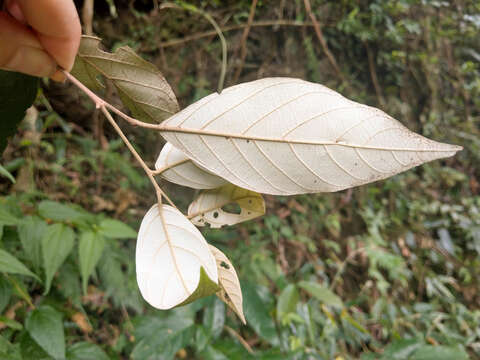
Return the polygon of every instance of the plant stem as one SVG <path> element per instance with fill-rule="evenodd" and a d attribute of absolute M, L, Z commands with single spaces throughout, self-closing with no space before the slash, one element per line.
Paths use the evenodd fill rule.
<path fill-rule="evenodd" d="M 136 125 L 138 123 L 150 125 L 148 128 L 156 128 L 157 125 L 144 123 L 129 117 L 99 97 L 68 72 L 63 71 L 66 77 L 76 86 L 81 90 L 94 102 L 96 107 L 100 109 L 127 147 L 137 161 L 141 166 L 150 180 L 156 192 L 157 200 L 160 209 L 161 208 L 162 202 L 162 196 L 175 208 L 177 208 L 170 198 L 165 194 L 156 181 L 154 177 L 155 171 L 149 168 L 122 131 L 111 115 L 108 109 L 110 109 L 131 124 Z"/>

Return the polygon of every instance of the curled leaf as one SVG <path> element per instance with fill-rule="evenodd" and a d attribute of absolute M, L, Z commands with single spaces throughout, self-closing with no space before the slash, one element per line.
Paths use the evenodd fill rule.
<path fill-rule="evenodd" d="M 182 152 L 169 143 L 166 143 L 162 149 L 155 165 L 156 170 L 160 172 L 161 176 L 167 180 L 173 183 L 197 189 L 211 189 L 216 188 L 225 184 L 225 180 L 213 174 L 197 165 Z"/>
<path fill-rule="evenodd" d="M 221 94 L 212 94 L 174 115 L 162 123 L 159 129 L 163 137 L 197 163 L 213 173 L 240 187 L 261 193 L 281 195 L 337 191 L 386 178 L 431 160 L 453 156 L 462 147 L 433 141 L 412 132 L 396 120 L 380 110 L 354 102 L 327 87 L 298 79 L 286 78 L 266 78 L 226 88 Z"/>
<path fill-rule="evenodd" d="M 177 101 L 172 89 L 159 70 L 152 64 L 144 60 L 130 48 L 126 46 L 118 48 L 114 53 L 105 52 L 99 48 L 102 39 L 91 36 L 82 36 L 82 38 L 73 69 L 72 74 L 90 89 L 98 90 L 103 87 L 98 78 L 102 76 L 112 81 L 124 105 L 132 112 L 133 116 L 140 120 L 154 123 L 159 122 L 177 112 L 179 108 Z"/>
<path fill-rule="evenodd" d="M 143 218 L 139 232 L 136 249 L 136 269 L 138 286 L 143 297 L 152 306 L 159 309 L 167 309 L 190 302 L 198 298 L 210 295 L 218 291 L 218 274 L 215 260 L 209 249 L 206 241 L 200 232 L 186 217 L 173 207 L 164 204 L 160 210 L 158 205 L 154 205 Z"/>
<path fill-rule="evenodd" d="M 198 197 L 191 203 L 188 209 L 188 216 L 195 225 L 199 226 L 203 226 L 208 223 L 213 228 L 219 228 L 224 225 L 232 225 L 258 217 L 265 214 L 265 203 L 261 194 L 248 190 L 239 187 L 231 184 L 228 184 L 216 189 L 202 191 Z M 240 209 L 240 213 L 234 213 L 221 209 L 230 204 L 237 204 Z"/>
<path fill-rule="evenodd" d="M 212 245 L 209 245 L 210 250 L 214 257 L 217 265 L 218 273 L 218 281 L 221 289 L 216 294 L 219 298 L 229 306 L 237 315 L 241 320 L 243 324 L 247 324 L 243 312 L 243 298 L 238 277 L 234 268 L 230 261 L 222 252 Z"/>

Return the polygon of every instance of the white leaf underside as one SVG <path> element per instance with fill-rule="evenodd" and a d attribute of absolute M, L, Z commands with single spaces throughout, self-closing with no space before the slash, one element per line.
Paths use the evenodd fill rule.
<path fill-rule="evenodd" d="M 198 166 L 180 150 L 176 148 L 170 143 L 166 143 L 162 149 L 155 165 L 156 170 L 167 169 L 161 173 L 161 176 L 167 180 L 173 183 L 197 189 L 211 189 L 219 187 L 225 184 L 225 180 L 205 170 Z"/>
<path fill-rule="evenodd" d="M 227 184 L 217 189 L 202 191 L 198 197 L 188 206 L 188 215 L 192 223 L 198 226 L 204 226 L 208 223 L 211 228 L 219 228 L 225 225 L 234 225 L 238 223 L 250 220 L 265 214 L 265 204 L 262 195 L 252 191 L 241 188 L 231 184 Z M 222 207 L 234 203 L 238 204 L 240 208 L 240 214 L 233 213 L 223 210 Z"/>
<path fill-rule="evenodd" d="M 336 191 L 386 178 L 426 162 L 454 155 L 461 147 L 433 141 L 412 132 L 381 110 L 354 102 L 324 86 L 297 79 L 287 78 L 267 78 L 237 85 L 226 89 L 220 94 L 214 93 L 196 102 L 163 122 L 160 129 L 162 136 L 204 168 L 238 186 L 262 193 L 282 195 Z"/>
<path fill-rule="evenodd" d="M 219 276 L 219 283 L 221 290 L 216 295 L 229 306 L 239 317 L 244 325 L 246 322 L 243 311 L 243 298 L 239 280 L 235 269 L 225 254 L 215 247 L 211 245 L 208 246 L 216 260 Z"/>
<path fill-rule="evenodd" d="M 137 281 L 142 295 L 149 304 L 158 309 L 168 309 L 180 304 L 188 298 L 197 288 L 200 278 L 200 268 L 203 267 L 207 275 L 213 282 L 218 283 L 218 274 L 215 259 L 211 253 L 205 240 L 200 232 L 186 217 L 173 207 L 166 205 L 162 205 L 163 213 L 159 212 L 158 205 L 154 205 L 146 214 L 142 221 L 139 232 L 136 249 L 136 263 Z"/>

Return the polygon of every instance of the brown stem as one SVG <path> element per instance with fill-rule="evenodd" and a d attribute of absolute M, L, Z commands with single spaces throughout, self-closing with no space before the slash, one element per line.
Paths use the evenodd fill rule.
<path fill-rule="evenodd" d="M 245 62 L 247 51 L 247 47 L 246 45 L 250 29 L 252 25 L 253 21 L 258 0 L 253 0 L 251 6 L 249 15 L 246 27 L 244 29 L 241 40 L 241 47 L 240 62 L 237 68 L 233 77 L 233 84 L 237 83 L 243 68 Z"/>

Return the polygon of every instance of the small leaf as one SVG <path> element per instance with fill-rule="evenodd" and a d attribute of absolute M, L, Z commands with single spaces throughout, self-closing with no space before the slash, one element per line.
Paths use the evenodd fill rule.
<path fill-rule="evenodd" d="M 243 302 L 242 293 L 239 280 L 234 267 L 227 257 L 220 250 L 209 244 L 209 248 L 215 259 L 217 266 L 219 283 L 221 290 L 216 295 L 229 306 L 237 315 L 241 319 L 242 323 L 247 324 L 243 312 Z"/>
<path fill-rule="evenodd" d="M 0 166 L 0 175 L 1 175 L 7 178 L 14 184 L 16 183 L 15 179 L 11 173 L 1 165 Z"/>
<path fill-rule="evenodd" d="M 73 248 L 75 235 L 72 229 L 62 224 L 52 224 L 54 225 L 49 225 L 42 239 L 42 245 L 43 265 L 45 272 L 46 281 L 44 295 L 49 292 L 53 277 Z"/>
<path fill-rule="evenodd" d="M 114 53 L 109 53 L 99 49 L 101 39 L 90 36 L 83 36 L 79 48 L 72 74 L 93 91 L 103 88 L 98 79 L 99 75 L 103 76 L 111 81 L 116 88 L 123 103 L 132 113 L 134 117 L 140 120 L 154 123 L 159 122 L 175 113 L 179 110 L 176 98 L 171 88 L 159 70 L 152 64 L 144 60 L 130 48 L 126 46 L 118 48 Z"/>
<path fill-rule="evenodd" d="M 451 359 L 460 360 L 467 360 L 470 358 L 462 345 L 458 344 L 457 346 L 444 346 L 440 345 L 438 346 L 428 345 L 424 345 L 414 352 L 414 354 L 408 360 L 453 360 Z"/>
<path fill-rule="evenodd" d="M 40 202 L 38 208 L 40 215 L 46 218 L 56 221 L 74 221 L 86 216 L 81 212 L 66 204 L 59 203 L 54 201 L 45 200 L 45 201 Z"/>
<path fill-rule="evenodd" d="M 203 226 L 209 223 L 212 228 L 219 228 L 224 225 L 232 225 L 258 217 L 265 214 L 265 204 L 262 196 L 255 192 L 238 187 L 232 184 L 228 184 L 216 189 L 202 191 L 198 197 L 191 203 L 188 209 L 188 215 L 193 223 L 198 226 Z M 237 214 L 226 211 L 222 208 L 231 204 L 237 204 L 240 208 L 240 213 Z"/>
<path fill-rule="evenodd" d="M 97 233 L 91 231 L 83 232 L 80 237 L 78 245 L 79 249 L 79 261 L 80 271 L 82 278 L 82 288 L 85 295 L 87 292 L 87 286 L 89 277 L 91 276 L 94 270 L 96 265 L 100 258 L 105 246 L 105 240 L 103 236 Z"/>
<path fill-rule="evenodd" d="M 9 327 L 15 330 L 19 330 L 23 329 L 23 328 L 22 324 L 16 321 L 5 316 L 0 315 L 0 323 L 2 323 L 8 327 Z"/>
<path fill-rule="evenodd" d="M 101 221 L 99 230 L 102 234 L 104 236 L 108 238 L 121 239 L 137 238 L 137 233 L 131 227 L 120 221 L 113 219 L 105 219 Z"/>
<path fill-rule="evenodd" d="M 198 230 L 186 217 L 173 207 L 164 205 L 159 209 L 157 203 L 147 213 L 142 221 L 137 241 L 136 254 L 136 260 L 137 282 L 142 295 L 149 304 L 158 309 L 167 309 L 190 302 L 198 298 L 210 295 L 218 291 L 218 275 L 215 261 L 202 234 Z"/>
<path fill-rule="evenodd" d="M 25 326 L 31 337 L 51 356 L 56 359 L 65 359 L 65 344 L 63 324 L 62 319 L 62 315 L 50 306 L 41 306 L 29 313 L 25 322 Z"/>
<path fill-rule="evenodd" d="M 33 265 L 34 269 L 38 270 L 41 266 L 42 262 L 41 241 L 45 232 L 47 228 L 47 223 L 43 220 L 37 217 L 28 216 L 24 219 L 23 223 L 18 226 L 18 232 L 19 238 L 26 255 Z"/>
<path fill-rule="evenodd" d="M 13 215 L 8 207 L 4 204 L 0 204 L 0 225 L 15 226 L 21 223 L 22 220 Z"/>
<path fill-rule="evenodd" d="M 220 335 L 223 330 L 225 322 L 225 304 L 217 298 L 214 298 L 213 304 L 205 309 L 203 319 L 203 326 L 205 330 L 209 332 L 209 334 L 213 339 L 217 339 Z M 219 268 L 219 284 L 221 280 L 221 272 Z"/>
<path fill-rule="evenodd" d="M 33 103 L 37 95 L 38 83 L 38 78 L 16 72 L 0 70 L 0 119 L 3 119 L 0 122 L 0 154 L 3 152 L 7 144 L 7 139 L 15 133 L 17 126 L 25 116 L 25 112 Z M 2 172 L 3 176 L 6 174 Z"/>
<path fill-rule="evenodd" d="M 32 272 L 21 262 L 8 252 L 4 250 L 0 249 L 0 272 L 30 276 L 40 281 L 40 279 Z"/>
<path fill-rule="evenodd" d="M 299 295 L 297 290 L 294 284 L 289 284 L 283 290 L 280 295 L 278 299 L 277 306 L 277 321 L 282 323 L 285 316 L 290 313 L 294 312 L 299 299 Z"/>
<path fill-rule="evenodd" d="M 156 171 L 161 171 L 161 176 L 165 179 L 173 183 L 196 189 L 214 189 L 227 183 L 225 180 L 205 170 L 196 164 L 181 151 L 176 148 L 169 143 L 165 143 L 155 164 Z"/>
<path fill-rule="evenodd" d="M 78 342 L 69 347 L 67 351 L 67 360 L 108 360 L 110 359 L 102 349 L 97 345 L 92 343 L 86 342 Z"/>
<path fill-rule="evenodd" d="M 326 305 L 333 306 L 342 307 L 343 305 L 341 298 L 340 298 L 330 290 L 328 288 L 321 285 L 313 282 L 301 281 L 298 285 L 305 290 L 312 296 L 318 300 Z"/>
<path fill-rule="evenodd" d="M 0 313 L 3 313 L 4 310 L 8 305 L 10 301 L 12 293 L 12 287 L 10 283 L 4 276 L 0 276 Z"/>

